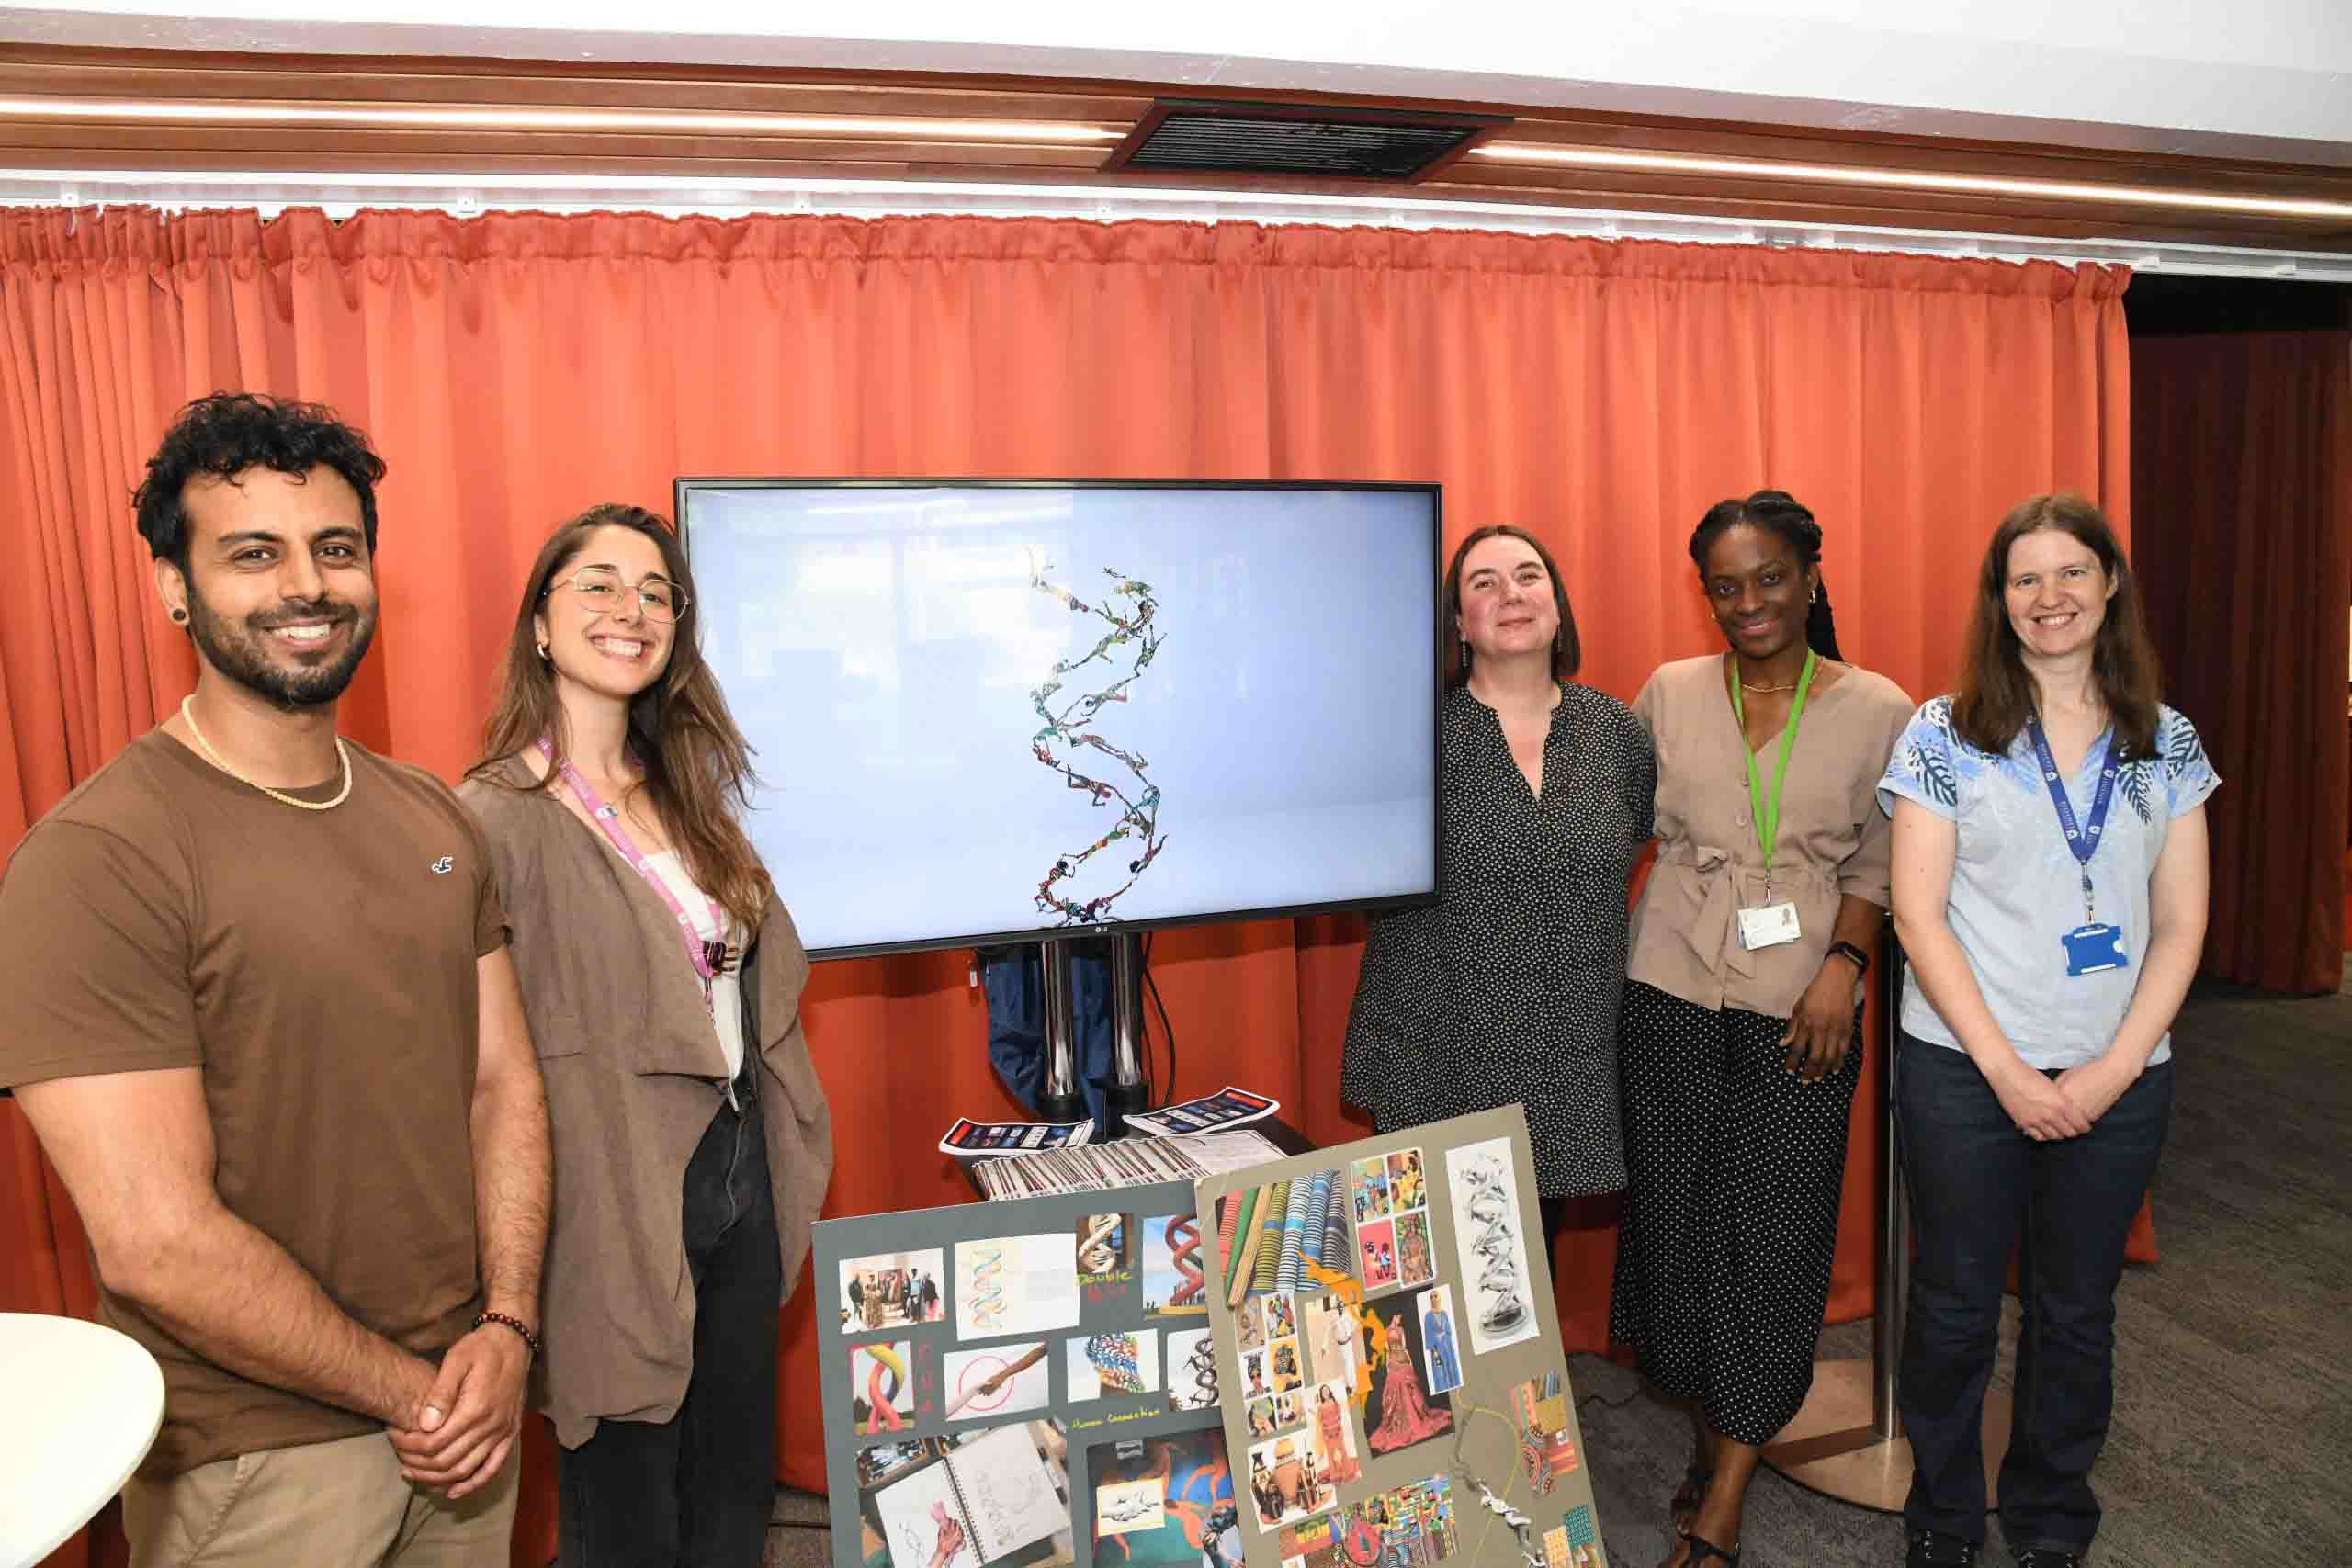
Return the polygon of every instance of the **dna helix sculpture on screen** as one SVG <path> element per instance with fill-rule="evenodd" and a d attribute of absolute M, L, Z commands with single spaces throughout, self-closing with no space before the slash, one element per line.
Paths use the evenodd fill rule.
<path fill-rule="evenodd" d="M 1104 710 L 1128 702 L 1128 690 L 1152 663 L 1163 638 L 1154 621 L 1159 608 L 1150 585 L 1107 567 L 1102 570 L 1114 585 L 1108 600 L 1092 604 L 1048 580 L 1054 563 L 1032 557 L 1031 586 L 1061 603 L 1074 614 L 1095 616 L 1110 627 L 1082 658 L 1057 660 L 1046 682 L 1031 692 L 1032 705 L 1044 725 L 1032 737 L 1031 750 L 1038 761 L 1062 776 L 1068 788 L 1087 793 L 1097 807 L 1117 807 L 1115 825 L 1083 850 L 1058 856 L 1038 886 L 1035 907 L 1069 925 L 1102 920 L 1167 845 L 1157 826 L 1162 793 L 1148 776 L 1147 758 L 1115 745 L 1093 728 Z M 1125 882 L 1090 899 L 1076 899 L 1058 888 L 1112 846 L 1133 840 Z M 1131 649 L 1134 663 L 1110 685 L 1078 694 L 1057 711 L 1051 704 L 1069 676 L 1099 660 L 1111 668 Z M 1126 788 L 1071 765 L 1080 748 L 1100 752 L 1133 776 Z"/>

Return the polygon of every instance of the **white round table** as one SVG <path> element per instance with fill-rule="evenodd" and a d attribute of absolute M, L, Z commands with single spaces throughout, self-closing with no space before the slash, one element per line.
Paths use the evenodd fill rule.
<path fill-rule="evenodd" d="M 164 1401 L 161 1369 L 146 1349 L 117 1331 L 84 1320 L 39 1314 L 0 1314 L 0 1568 L 31 1568 L 66 1540 L 118 1493 L 143 1459 L 158 1433 Z"/>

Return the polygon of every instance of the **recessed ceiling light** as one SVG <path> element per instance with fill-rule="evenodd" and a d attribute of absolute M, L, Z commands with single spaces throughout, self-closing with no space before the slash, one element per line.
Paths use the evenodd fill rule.
<path fill-rule="evenodd" d="M 1603 169 L 1740 177 L 2175 208 L 2283 217 L 2352 220 L 2352 204 L 2315 199 L 2230 195 L 2217 192 L 1876 167 L 1722 158 L 1683 153 L 1551 146 L 1523 143 L 1490 143 L 1471 149 L 1470 156 L 1504 161 L 1571 164 Z"/>
<path fill-rule="evenodd" d="M 859 138 L 1098 143 L 1122 141 L 1127 130 L 1075 122 L 797 115 L 736 111 L 547 107 L 476 107 L 461 106 L 115 99 L 57 96 L 0 98 L 0 117 L 192 124 L 391 127 L 402 129 L 554 131 L 639 131 L 666 133 L 736 133 L 814 138 Z"/>

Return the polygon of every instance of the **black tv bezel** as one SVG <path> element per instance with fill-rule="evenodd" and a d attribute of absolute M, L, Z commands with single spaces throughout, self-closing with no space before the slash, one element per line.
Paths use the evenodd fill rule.
<path fill-rule="evenodd" d="M 1433 773 L 1430 829 L 1432 886 L 1429 892 L 1194 914 L 965 933 L 929 939 L 807 949 L 812 963 L 1110 935 L 1147 935 L 1159 930 L 1355 912 L 1374 914 L 1432 905 L 1443 897 L 1445 807 L 1442 751 L 1446 608 L 1442 602 L 1443 488 L 1436 482 L 1275 479 L 909 478 L 876 478 L 699 475 L 674 479 L 673 513 L 682 543 L 692 559 L 692 535 L 687 515 L 689 496 L 695 491 L 781 490 L 1065 490 L 1409 492 L 1426 495 L 1430 502 L 1429 584 L 1433 604 L 1431 664 L 1434 677 L 1428 698 Z"/>

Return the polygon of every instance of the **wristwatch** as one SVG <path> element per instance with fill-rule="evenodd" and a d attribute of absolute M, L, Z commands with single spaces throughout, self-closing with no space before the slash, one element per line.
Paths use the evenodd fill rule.
<path fill-rule="evenodd" d="M 1830 943 L 1826 953 L 1846 957 L 1855 964 L 1858 972 L 1857 978 L 1867 975 L 1871 963 L 1870 955 L 1858 945 L 1848 942 L 1839 941 Z"/>

